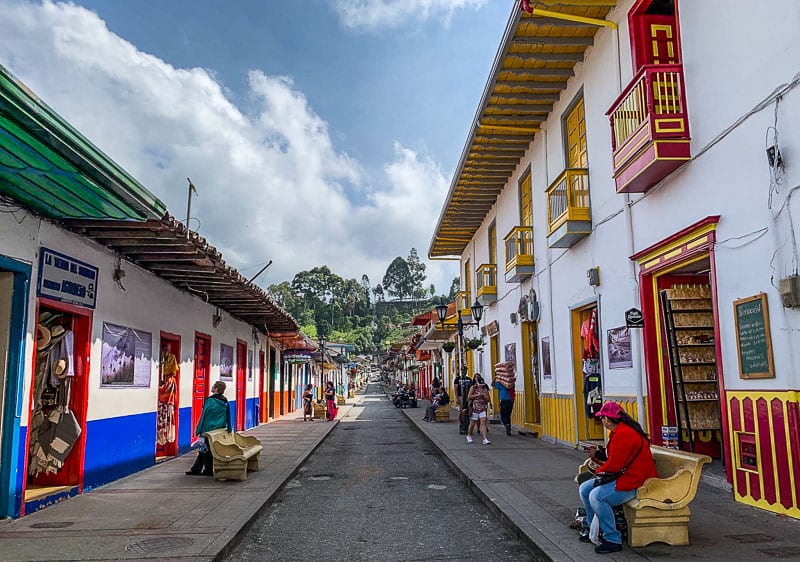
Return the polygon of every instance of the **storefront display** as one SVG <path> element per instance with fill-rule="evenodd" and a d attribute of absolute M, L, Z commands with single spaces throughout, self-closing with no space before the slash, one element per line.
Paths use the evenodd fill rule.
<path fill-rule="evenodd" d="M 721 425 L 718 381 L 714 335 L 714 321 L 710 286 L 698 284 L 681 284 L 661 291 L 661 298 L 664 315 L 664 325 L 667 338 L 671 375 L 675 404 L 676 424 L 679 428 L 679 444 L 686 444 L 693 452 L 699 432 L 710 432 L 717 440 Z"/>

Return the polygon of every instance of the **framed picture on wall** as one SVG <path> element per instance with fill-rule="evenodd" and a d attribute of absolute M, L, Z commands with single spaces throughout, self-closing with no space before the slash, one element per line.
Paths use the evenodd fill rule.
<path fill-rule="evenodd" d="M 227 345 L 221 342 L 220 347 L 220 380 L 227 381 L 233 381 L 233 346 Z"/>
<path fill-rule="evenodd" d="M 541 340 L 542 371 L 542 379 L 548 380 L 552 378 L 551 362 L 550 339 L 549 337 L 543 337 Z"/>

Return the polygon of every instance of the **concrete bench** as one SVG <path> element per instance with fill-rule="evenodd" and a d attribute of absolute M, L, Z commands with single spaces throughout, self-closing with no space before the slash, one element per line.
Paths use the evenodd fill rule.
<path fill-rule="evenodd" d="M 655 542 L 662 542 L 675 546 L 689 544 L 688 533 L 688 526 L 690 515 L 689 503 L 694 499 L 701 476 L 702 466 L 712 460 L 708 456 L 651 445 L 651 451 L 654 458 L 659 478 L 649 478 L 636 492 L 636 497 L 623 505 L 628 528 L 628 542 L 631 547 L 643 547 Z M 590 470 L 591 459 L 587 459 L 579 468 L 576 482 L 580 483 L 587 477 L 582 474 Z"/>
<path fill-rule="evenodd" d="M 444 405 L 439 407 L 435 411 L 435 422 L 448 422 L 450 419 L 450 405 Z"/>
<path fill-rule="evenodd" d="M 655 446 L 651 446 L 659 478 L 648 479 L 637 491 L 636 497 L 623 505 L 628 526 L 628 542 L 631 547 L 643 547 L 655 542 L 662 542 L 672 545 L 689 545 L 688 526 L 690 518 L 689 504 L 695 497 L 700 480 L 703 465 L 712 461 L 709 456 Z"/>
<path fill-rule="evenodd" d="M 232 479 L 242 481 L 246 480 L 248 470 L 258 470 L 260 453 L 263 447 L 257 438 L 236 433 L 230 433 L 225 429 L 218 429 L 203 434 L 208 440 L 213 459 L 213 475 L 216 480 Z"/>

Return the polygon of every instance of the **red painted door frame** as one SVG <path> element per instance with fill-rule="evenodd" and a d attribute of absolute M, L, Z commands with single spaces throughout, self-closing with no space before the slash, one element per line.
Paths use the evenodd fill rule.
<path fill-rule="evenodd" d="M 82 493 L 84 480 L 86 423 L 86 416 L 88 408 L 88 385 L 93 319 L 93 310 L 80 307 L 41 297 L 37 297 L 36 319 L 38 320 L 41 306 L 43 306 L 73 315 L 74 353 L 73 357 L 75 376 L 71 390 L 70 407 L 78 420 L 83 430 L 59 474 L 36 478 L 43 484 L 52 485 L 75 485 L 78 489 L 78 493 Z M 27 430 L 22 485 L 22 499 L 19 515 L 25 515 L 25 504 L 24 499 L 27 483 L 30 432 Z M 34 384 L 29 390 L 29 421 L 34 400 L 33 399 Z M 36 350 L 35 340 L 30 373 L 35 373 Z"/>
<path fill-rule="evenodd" d="M 247 359 L 247 343 L 243 340 L 237 339 L 236 344 L 236 429 L 241 431 L 245 429 L 246 402 Z"/>
<path fill-rule="evenodd" d="M 259 420 L 262 424 L 267 421 L 267 396 L 265 390 L 265 354 L 264 350 L 260 350 L 258 356 L 259 363 L 258 368 L 259 383 L 258 387 L 259 397 Z"/>
<path fill-rule="evenodd" d="M 211 336 L 200 332 L 195 332 L 194 355 L 194 374 L 192 390 L 192 430 L 191 443 L 196 442 L 199 438 L 193 434 L 201 415 L 204 402 L 210 391 L 211 340 Z"/>
<path fill-rule="evenodd" d="M 180 373 L 181 351 L 181 336 L 177 334 L 164 331 L 160 331 L 159 355 L 164 346 L 168 347 L 170 352 L 175 356 L 178 363 L 178 369 L 175 376 L 175 384 L 176 388 L 175 395 L 175 410 L 174 414 L 175 424 L 175 441 L 171 443 L 167 443 L 162 446 L 156 445 L 156 457 L 160 456 L 173 457 L 178 455 L 178 442 L 180 398 Z M 159 375 L 161 375 L 160 368 L 159 369 Z"/>

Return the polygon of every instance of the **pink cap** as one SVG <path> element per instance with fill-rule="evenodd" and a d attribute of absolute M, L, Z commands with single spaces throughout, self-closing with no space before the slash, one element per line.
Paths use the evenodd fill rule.
<path fill-rule="evenodd" d="M 614 402 L 606 402 L 602 407 L 595 415 L 596 418 L 602 417 L 607 417 L 613 419 L 620 419 L 624 410 L 618 403 Z"/>

